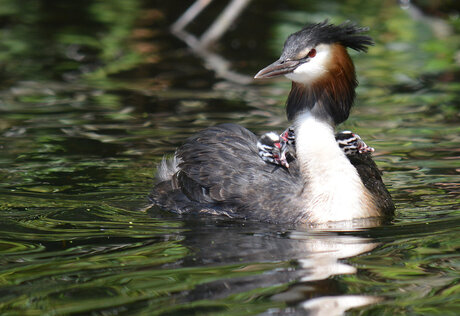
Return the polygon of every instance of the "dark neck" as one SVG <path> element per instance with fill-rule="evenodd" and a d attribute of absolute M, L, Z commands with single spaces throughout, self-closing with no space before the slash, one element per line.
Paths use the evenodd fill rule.
<path fill-rule="evenodd" d="M 336 125 L 345 121 L 348 117 L 355 98 L 355 90 L 357 83 L 354 66 L 345 48 L 338 44 L 334 49 L 332 58 L 334 65 L 330 67 L 328 73 L 313 83 L 309 85 L 293 82 L 291 90 L 287 100 L 286 109 L 288 119 L 292 121 L 300 114 L 305 111 L 311 111 L 314 116 L 320 119 L 328 121 L 332 124 Z"/>

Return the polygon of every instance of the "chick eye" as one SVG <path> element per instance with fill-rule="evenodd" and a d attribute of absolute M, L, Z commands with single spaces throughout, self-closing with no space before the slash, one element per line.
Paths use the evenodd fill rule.
<path fill-rule="evenodd" d="M 308 58 L 312 58 L 316 56 L 316 49 L 311 49 L 307 55 Z"/>

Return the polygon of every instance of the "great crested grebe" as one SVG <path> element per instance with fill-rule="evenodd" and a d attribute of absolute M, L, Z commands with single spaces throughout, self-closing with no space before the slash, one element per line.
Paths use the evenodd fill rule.
<path fill-rule="evenodd" d="M 259 139 L 257 145 L 261 159 L 269 163 L 282 166 L 289 168 L 289 163 L 295 159 L 295 133 L 293 127 L 289 127 L 280 135 L 278 135 L 274 132 L 269 132 L 262 135 Z M 374 152 L 374 148 L 370 147 L 362 140 L 358 134 L 353 133 L 350 131 L 343 131 L 336 134 L 335 138 L 339 146 L 348 157 L 354 155 Z"/>
<path fill-rule="evenodd" d="M 370 37 L 360 34 L 368 29 L 358 27 L 351 23 L 332 25 L 326 21 L 318 24 L 309 24 L 299 31 L 290 35 L 286 41 L 281 57 L 275 62 L 260 71 L 254 78 L 269 78 L 284 75 L 293 82 L 286 106 L 288 119 L 292 121 L 295 134 L 295 158 L 288 168 L 273 168 L 273 164 L 267 163 L 259 156 L 258 139 L 252 132 L 237 124 L 224 124 L 206 129 L 189 138 L 176 152 L 172 159 L 162 161 L 158 168 L 157 176 L 158 182 L 149 196 L 152 202 L 159 207 L 179 213 L 208 213 L 280 223 L 302 223 L 314 225 L 335 221 L 349 221 L 355 219 L 388 216 L 393 214 L 394 206 L 390 195 L 383 184 L 379 170 L 368 153 L 347 156 L 337 143 L 334 133 L 335 126 L 346 120 L 354 101 L 357 83 L 354 66 L 346 48 L 364 52 L 373 43 Z"/>

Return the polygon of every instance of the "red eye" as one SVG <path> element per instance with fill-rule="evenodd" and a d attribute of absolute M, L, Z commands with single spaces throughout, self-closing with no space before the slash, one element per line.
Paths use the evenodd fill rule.
<path fill-rule="evenodd" d="M 312 58 L 316 56 L 316 49 L 311 49 L 307 56 L 310 58 Z"/>

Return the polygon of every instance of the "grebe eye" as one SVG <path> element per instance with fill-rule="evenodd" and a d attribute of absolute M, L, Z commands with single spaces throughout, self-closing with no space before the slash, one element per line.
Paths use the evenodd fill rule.
<path fill-rule="evenodd" d="M 312 58 L 316 56 L 316 49 L 311 49 L 308 54 L 307 57 Z"/>

